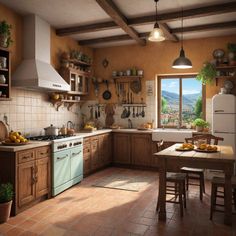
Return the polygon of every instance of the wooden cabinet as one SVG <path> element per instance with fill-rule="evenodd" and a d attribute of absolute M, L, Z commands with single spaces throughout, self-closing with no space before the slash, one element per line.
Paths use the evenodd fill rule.
<path fill-rule="evenodd" d="M 217 66 L 216 69 L 217 73 L 216 80 L 216 85 L 218 85 L 218 79 L 224 79 L 222 80 L 231 79 L 235 79 L 236 77 L 236 66 L 226 65 L 222 66 Z"/>
<path fill-rule="evenodd" d="M 87 95 L 88 93 L 88 88 L 90 73 L 76 69 L 72 68 L 61 68 L 60 71 L 61 76 L 63 77 L 66 82 L 70 85 L 70 92 L 68 92 L 68 94 L 75 95 Z M 86 65 L 89 66 L 91 65 Z"/>
<path fill-rule="evenodd" d="M 132 163 L 133 165 L 144 166 L 151 166 L 152 158 L 152 144 L 151 135 L 149 134 L 134 134 L 132 135 L 131 136 L 131 157 Z"/>
<path fill-rule="evenodd" d="M 131 164 L 131 159 L 130 140 L 130 134 L 124 133 L 114 133 L 113 136 L 113 162 L 116 164 Z"/>
<path fill-rule="evenodd" d="M 0 152 L 0 182 L 12 182 L 14 189 L 14 196 L 12 210 L 12 214 L 15 215 L 20 212 L 39 201 L 51 196 L 51 151 L 50 146 L 45 146 L 43 147 L 35 148 L 17 152 Z"/>
<path fill-rule="evenodd" d="M 95 171 L 111 164 L 112 148 L 112 138 L 110 133 L 106 134 L 96 135 L 88 138 L 84 138 L 83 143 L 83 168 L 84 172 L 83 172 L 85 176 Z"/>
<path fill-rule="evenodd" d="M 11 56 L 9 50 L 4 48 L 0 48 L 0 76 L 5 78 L 5 82 L 4 83 L 0 82 L 0 101 L 5 100 L 10 100 L 11 86 Z"/>

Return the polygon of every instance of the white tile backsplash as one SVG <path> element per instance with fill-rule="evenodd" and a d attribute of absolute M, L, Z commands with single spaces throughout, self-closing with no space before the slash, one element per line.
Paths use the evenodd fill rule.
<path fill-rule="evenodd" d="M 3 120 L 4 114 L 6 114 L 8 118 L 10 129 L 19 131 L 25 134 L 36 135 L 44 134 L 43 128 L 48 126 L 52 124 L 58 127 L 62 127 L 64 125 L 70 120 L 76 125 L 76 129 L 78 129 L 80 121 L 80 107 L 75 104 L 69 112 L 66 107 L 60 107 L 58 112 L 48 100 L 48 94 L 42 93 L 43 92 L 21 90 L 13 88 L 12 91 L 12 101 L 0 101 L 0 120 Z"/>

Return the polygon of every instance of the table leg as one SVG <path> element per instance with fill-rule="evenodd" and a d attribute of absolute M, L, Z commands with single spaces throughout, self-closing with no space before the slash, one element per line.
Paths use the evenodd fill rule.
<path fill-rule="evenodd" d="M 227 173 L 225 175 L 225 216 L 224 220 L 225 224 L 230 225 L 232 225 L 232 186 L 231 179 L 232 175 Z"/>
<path fill-rule="evenodd" d="M 159 179 L 159 204 L 160 208 L 159 213 L 159 219 L 165 221 L 166 219 L 166 161 L 164 157 L 160 157 Z"/>

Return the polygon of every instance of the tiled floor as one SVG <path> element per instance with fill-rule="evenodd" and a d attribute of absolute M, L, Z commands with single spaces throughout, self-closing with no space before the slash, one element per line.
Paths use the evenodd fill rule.
<path fill-rule="evenodd" d="M 197 189 L 190 188 L 188 195 L 187 204 L 187 209 L 184 213 L 184 217 L 180 219 L 179 207 L 172 204 L 167 204 L 167 222 L 162 222 L 158 221 L 158 216 L 155 211 L 157 195 L 158 177 L 158 173 L 144 171 L 115 168 L 109 168 L 84 179 L 82 183 L 49 200 L 43 202 L 35 206 L 12 218 L 6 224 L 0 224 L 0 235 L 29 236 L 33 235 L 56 236 L 82 236 L 86 235 L 105 236 L 111 235 L 114 236 L 141 235 L 150 236 L 164 235 L 185 236 L 191 235 L 207 236 L 211 235 L 220 236 L 236 235 L 236 218 L 234 217 L 234 222 L 232 227 L 223 225 L 223 213 L 215 213 L 213 222 L 209 220 L 209 208 L 210 184 L 206 182 L 206 193 L 202 202 L 200 202 Z M 98 179 L 116 172 L 120 172 L 132 174 L 139 174 L 145 176 L 149 175 L 156 176 L 156 181 L 147 185 L 140 192 L 135 192 L 120 190 L 94 187 L 92 186 Z"/>

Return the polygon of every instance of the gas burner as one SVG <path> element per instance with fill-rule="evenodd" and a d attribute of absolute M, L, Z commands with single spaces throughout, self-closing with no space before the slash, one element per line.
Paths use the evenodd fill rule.
<path fill-rule="evenodd" d="M 60 139 L 71 137 L 73 136 L 69 135 L 56 135 L 58 136 L 50 135 L 45 135 L 43 136 L 33 136 L 28 138 L 29 140 L 40 141 L 48 141 Z"/>

